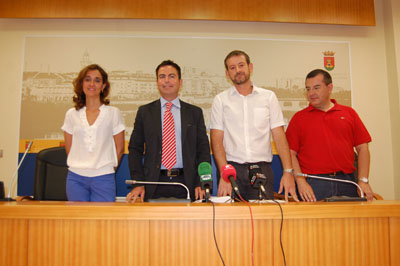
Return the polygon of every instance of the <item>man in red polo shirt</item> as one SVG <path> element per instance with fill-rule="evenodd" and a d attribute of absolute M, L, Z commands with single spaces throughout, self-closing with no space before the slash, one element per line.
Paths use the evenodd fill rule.
<path fill-rule="evenodd" d="M 286 132 L 295 173 L 301 173 L 324 176 L 338 179 L 354 181 L 354 147 L 358 155 L 358 183 L 366 195 L 368 200 L 373 200 L 373 193 L 368 181 L 370 158 L 368 144 L 372 140 L 367 130 L 357 114 L 351 107 L 340 105 L 335 100 L 330 98 L 333 86 L 330 74 L 324 70 L 317 69 L 310 72 L 306 78 L 306 89 L 309 106 L 295 114 L 291 120 Z M 314 201 L 333 196 L 358 196 L 356 185 L 346 183 L 314 179 L 296 176 L 296 181 L 299 194 L 303 201 Z"/>

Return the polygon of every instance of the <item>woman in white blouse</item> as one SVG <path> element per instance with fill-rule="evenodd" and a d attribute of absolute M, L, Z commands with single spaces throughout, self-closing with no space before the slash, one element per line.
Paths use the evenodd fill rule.
<path fill-rule="evenodd" d="M 67 163 L 69 167 L 66 189 L 68 200 L 73 201 L 115 201 L 116 192 L 115 179 L 115 171 L 122 157 L 124 149 L 124 136 L 125 128 L 120 111 L 116 108 L 109 105 L 109 99 L 106 99 L 110 92 L 110 85 L 107 74 L 99 65 L 93 64 L 81 70 L 78 76 L 73 82 L 75 94 L 73 98 L 76 107 L 67 110 L 62 128 L 64 134 L 66 151 L 68 155 Z"/>

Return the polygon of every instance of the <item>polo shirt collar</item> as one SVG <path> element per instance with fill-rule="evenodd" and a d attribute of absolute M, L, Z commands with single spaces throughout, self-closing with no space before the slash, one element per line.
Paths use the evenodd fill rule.
<path fill-rule="evenodd" d="M 330 99 L 331 102 L 335 104 L 334 105 L 330 110 L 329 108 L 328 113 L 329 111 L 340 110 L 342 109 L 340 105 L 336 103 L 338 102 L 334 99 Z M 312 106 L 311 105 L 310 103 L 309 105 L 306 109 L 307 111 L 311 111 L 318 110 L 320 109 L 317 109 Z"/>

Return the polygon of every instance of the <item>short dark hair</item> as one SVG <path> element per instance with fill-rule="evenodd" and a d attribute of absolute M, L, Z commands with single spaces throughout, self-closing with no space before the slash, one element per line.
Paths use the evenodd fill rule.
<path fill-rule="evenodd" d="M 177 70 L 178 74 L 178 78 L 181 79 L 181 70 L 180 66 L 171 60 L 165 60 L 163 61 L 157 66 L 156 71 L 156 77 L 158 80 L 158 72 L 161 67 L 166 66 L 171 66 L 175 68 Z"/>
<path fill-rule="evenodd" d="M 321 69 L 315 69 L 313 70 L 307 74 L 306 79 L 306 80 L 312 78 L 316 77 L 317 75 L 322 74 L 323 76 L 323 83 L 324 81 L 325 85 L 328 85 L 332 83 L 332 78 L 330 74 L 326 71 Z"/>
<path fill-rule="evenodd" d="M 110 83 L 108 79 L 108 75 L 104 69 L 98 65 L 96 64 L 92 64 L 83 68 L 78 75 L 73 81 L 74 91 L 75 95 L 73 97 L 73 101 L 75 104 L 75 109 L 78 110 L 85 106 L 86 104 L 86 96 L 83 91 L 83 81 L 87 73 L 92 70 L 98 70 L 100 73 L 102 77 L 102 83 L 105 84 L 105 88 L 101 91 L 100 96 L 100 102 L 106 105 L 110 104 L 110 100 L 108 99 L 107 98 L 110 92 Z"/>
<path fill-rule="evenodd" d="M 224 61 L 225 66 L 226 70 L 228 69 L 227 62 L 228 59 L 235 56 L 242 56 L 242 54 L 245 58 L 248 65 L 250 64 L 250 58 L 247 53 L 243 52 L 245 51 L 238 50 L 234 50 L 230 52 L 226 57 Z"/>

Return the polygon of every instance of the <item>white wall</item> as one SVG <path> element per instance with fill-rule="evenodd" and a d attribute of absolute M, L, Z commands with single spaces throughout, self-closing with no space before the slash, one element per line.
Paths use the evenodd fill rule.
<path fill-rule="evenodd" d="M 371 182 L 373 189 L 387 199 L 400 199 L 399 168 L 396 162 L 399 151 L 399 146 L 395 140 L 399 129 L 394 121 L 400 120 L 398 101 L 393 102 L 390 97 L 395 94 L 399 100 L 399 80 L 397 74 L 397 87 L 387 80 L 394 75 L 387 70 L 391 65 L 387 58 L 395 58 L 395 63 L 398 67 L 400 63 L 399 53 L 400 25 L 398 14 L 400 13 L 399 5 L 396 0 L 375 0 L 377 27 L 369 27 L 266 23 L 239 22 L 191 21 L 134 20 L 22 20 L 0 19 L 0 78 L 2 85 L 0 89 L 4 98 L 0 106 L 0 122 L 2 126 L 0 133 L 0 149 L 4 149 L 4 157 L 0 159 L 0 179 L 7 184 L 17 164 L 19 124 L 20 96 L 22 60 L 23 50 L 23 38 L 25 34 L 151 34 L 164 35 L 254 37 L 311 40 L 334 40 L 351 42 L 351 49 L 353 92 L 353 106 L 358 112 L 371 134 L 374 141 L 370 144 L 371 156 Z M 395 29 L 393 34 L 384 30 L 389 22 L 384 17 L 392 13 L 392 24 Z M 391 10 L 392 3 L 395 10 Z M 396 48 L 387 49 L 391 46 Z"/>
<path fill-rule="evenodd" d="M 385 19 L 386 17 L 385 29 L 388 29 L 388 35 L 387 33 L 386 38 L 388 49 L 387 55 L 388 61 L 392 64 L 388 65 L 389 73 L 388 71 L 389 89 L 392 95 L 390 96 L 391 102 L 392 124 L 392 140 L 393 142 L 392 147 L 394 147 L 393 154 L 393 163 L 395 175 L 394 176 L 394 186 L 396 199 L 400 199 L 400 180 L 399 176 L 400 170 L 400 117 L 400 47 L 400 1 L 396 0 L 391 0 L 389 1 L 385 1 Z"/>

